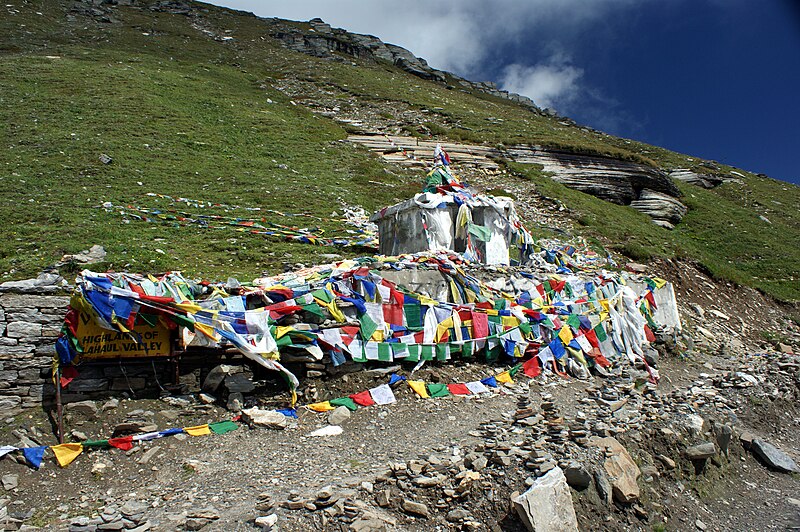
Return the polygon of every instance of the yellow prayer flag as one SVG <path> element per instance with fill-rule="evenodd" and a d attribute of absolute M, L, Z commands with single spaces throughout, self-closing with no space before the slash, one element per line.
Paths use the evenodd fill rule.
<path fill-rule="evenodd" d="M 513 384 L 513 381 L 509 372 L 510 371 L 505 371 L 495 376 L 496 381 L 500 383 L 508 383 Z"/>
<path fill-rule="evenodd" d="M 62 468 L 68 466 L 76 457 L 82 453 L 84 447 L 79 443 L 66 443 L 50 447 L 51 448 L 59 464 Z"/>
<path fill-rule="evenodd" d="M 567 345 L 573 340 L 574 336 L 569 326 L 565 326 L 560 329 L 558 336 L 562 341 L 564 345 Z"/>
<path fill-rule="evenodd" d="M 655 277 L 651 278 L 651 279 L 655 284 L 657 289 L 660 289 L 667 284 L 667 281 L 661 278 Z"/>
<path fill-rule="evenodd" d="M 321 306 L 325 307 L 336 321 L 340 323 L 345 323 L 346 319 L 344 315 L 338 307 L 334 298 L 329 304 L 319 298 L 315 298 L 315 301 Z"/>
<path fill-rule="evenodd" d="M 219 336 L 217 335 L 212 327 L 208 325 L 196 322 L 194 325 L 196 333 L 198 331 L 202 333 L 209 338 L 215 341 L 219 341 Z"/>
<path fill-rule="evenodd" d="M 513 316 L 503 316 L 501 319 L 504 330 L 510 329 L 519 326 L 519 319 Z"/>
<path fill-rule="evenodd" d="M 279 339 L 291 331 L 295 330 L 294 327 L 290 326 L 277 326 L 276 329 L 276 339 Z"/>
<path fill-rule="evenodd" d="M 589 367 L 588 366 L 587 362 L 581 350 L 575 349 L 569 346 L 565 346 L 566 351 L 573 357 L 581 364 L 585 367 Z"/>
<path fill-rule="evenodd" d="M 211 431 L 208 424 L 201 425 L 192 427 L 184 427 L 183 430 L 188 434 L 192 436 L 200 436 L 207 435 L 211 433 Z"/>
<path fill-rule="evenodd" d="M 334 408 L 329 401 L 320 402 L 307 405 L 305 406 L 313 411 L 318 412 L 325 412 L 329 411 L 334 410 Z"/>
<path fill-rule="evenodd" d="M 452 316 L 447 318 L 438 324 L 435 337 L 436 343 L 440 342 L 442 337 L 446 334 L 448 329 L 454 326 L 454 324 Z"/>
<path fill-rule="evenodd" d="M 428 393 L 424 381 L 417 381 L 407 380 L 408 385 L 422 398 L 428 398 L 430 397 Z"/>
<path fill-rule="evenodd" d="M 193 314 L 200 311 L 204 309 L 195 303 L 190 301 L 184 301 L 179 303 L 177 302 L 175 306 L 182 310 L 186 311 Z"/>

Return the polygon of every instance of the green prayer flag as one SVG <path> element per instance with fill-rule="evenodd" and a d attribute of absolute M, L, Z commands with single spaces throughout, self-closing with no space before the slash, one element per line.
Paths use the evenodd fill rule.
<path fill-rule="evenodd" d="M 361 325 L 360 329 L 360 333 L 362 337 L 365 341 L 370 339 L 378 327 L 376 323 L 370 318 L 368 314 L 365 313 L 360 316 L 359 320 Z"/>
<path fill-rule="evenodd" d="M 531 334 L 532 330 L 531 325 L 527 322 L 521 322 L 519 326 L 518 327 L 521 332 L 525 335 Z"/>
<path fill-rule="evenodd" d="M 351 411 L 357 410 L 357 406 L 355 402 L 351 398 L 347 397 L 342 397 L 340 398 L 333 399 L 328 402 L 333 406 L 336 407 L 340 406 L 344 406 Z"/>
<path fill-rule="evenodd" d="M 302 306 L 303 310 L 323 318 L 327 317 L 319 305 L 315 302 Z"/>
<path fill-rule="evenodd" d="M 174 313 L 170 317 L 177 325 L 182 326 L 187 328 L 194 333 L 195 330 L 194 323 L 195 323 L 193 319 L 188 318 L 188 317 L 178 313 Z"/>
<path fill-rule="evenodd" d="M 522 367 L 522 364 L 517 364 L 508 370 L 510 376 L 513 377 L 517 374 Z"/>
<path fill-rule="evenodd" d="M 428 383 L 427 386 L 428 392 L 431 397 L 445 397 L 451 395 L 451 394 L 446 384 L 438 383 Z"/>
<path fill-rule="evenodd" d="M 408 347 L 409 356 L 405 358 L 406 361 L 411 362 L 418 362 L 420 355 L 420 346 L 415 344 L 409 344 Z"/>
<path fill-rule="evenodd" d="M 479 240 L 484 242 L 488 242 L 491 238 L 491 232 L 488 227 L 482 226 L 475 224 L 468 224 L 468 231 L 473 235 Z"/>
<path fill-rule="evenodd" d="M 577 330 L 580 328 L 580 319 L 578 315 L 576 314 L 570 314 L 566 321 L 567 324 L 574 329 Z"/>
<path fill-rule="evenodd" d="M 108 440 L 87 440 L 80 443 L 85 448 L 94 448 L 103 449 L 111 447 Z"/>
<path fill-rule="evenodd" d="M 486 358 L 487 362 L 494 362 L 498 360 L 500 354 L 505 352 L 502 346 L 498 345 L 493 348 L 486 350 Z"/>
<path fill-rule="evenodd" d="M 324 289 L 320 289 L 312 292 L 312 296 L 317 299 L 324 301 L 326 303 L 330 303 L 333 299 L 332 294 Z"/>
<path fill-rule="evenodd" d="M 393 355 L 391 345 L 392 344 L 384 343 L 383 342 L 378 344 L 378 361 L 391 362 L 393 359 Z"/>
<path fill-rule="evenodd" d="M 351 344 L 349 351 L 354 362 L 366 362 L 367 360 L 365 350 L 365 346 L 362 342 L 361 350 L 356 350 L 353 348 L 353 344 Z"/>
<path fill-rule="evenodd" d="M 599 323 L 594 329 L 595 332 L 598 339 L 598 341 L 602 342 L 606 340 L 607 339 L 607 335 L 602 323 Z"/>
<path fill-rule="evenodd" d="M 218 434 L 225 434 L 234 431 L 238 429 L 238 425 L 234 422 L 230 420 L 225 421 L 217 422 L 209 424 L 209 428 L 213 433 Z"/>
<path fill-rule="evenodd" d="M 448 345 L 444 343 L 436 344 L 436 359 L 439 361 L 446 361 L 448 354 Z"/>
<path fill-rule="evenodd" d="M 287 347 L 292 345 L 292 339 L 290 335 L 285 333 L 282 337 L 277 339 L 276 343 L 279 348 L 282 347 Z"/>
<path fill-rule="evenodd" d="M 434 356 L 434 347 L 430 345 L 422 345 L 421 348 L 421 358 L 424 360 L 429 361 L 433 360 Z"/>
<path fill-rule="evenodd" d="M 404 304 L 403 307 L 406 320 L 408 327 L 422 327 L 421 306 L 419 303 L 413 303 L 409 304 Z"/>
<path fill-rule="evenodd" d="M 155 327 L 158 323 L 158 316 L 150 314 L 143 313 L 139 312 L 141 313 L 137 313 L 137 321 L 141 320 L 141 321 L 145 323 L 151 327 Z"/>

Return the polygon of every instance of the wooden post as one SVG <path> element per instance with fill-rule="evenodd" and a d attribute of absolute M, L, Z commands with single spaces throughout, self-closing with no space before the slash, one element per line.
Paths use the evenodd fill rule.
<path fill-rule="evenodd" d="M 170 346 L 170 357 L 172 358 L 174 371 L 173 376 L 173 384 L 177 386 L 180 381 L 180 365 L 179 361 L 180 353 L 179 349 L 177 348 L 178 338 L 177 334 L 171 332 L 172 336 Z"/>
<path fill-rule="evenodd" d="M 60 444 L 64 443 L 63 408 L 62 404 L 61 383 L 61 368 L 59 363 L 57 366 L 55 378 L 56 382 L 56 405 L 58 441 Z"/>

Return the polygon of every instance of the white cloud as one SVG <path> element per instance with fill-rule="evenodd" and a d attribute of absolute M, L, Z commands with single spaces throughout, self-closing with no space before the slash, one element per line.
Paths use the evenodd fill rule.
<path fill-rule="evenodd" d="M 532 46 L 546 47 L 552 44 L 541 40 L 555 38 L 565 41 L 579 34 L 587 25 L 600 21 L 617 10 L 637 5 L 648 0 L 496 0 L 489 2 L 482 0 L 409 0 L 399 3 L 394 0 L 271 0 L 210 0 L 215 4 L 251 11 L 260 16 L 307 20 L 318 16 L 335 27 L 341 27 L 353 32 L 373 34 L 385 41 L 405 47 L 418 56 L 425 58 L 433 67 L 450 71 L 468 77 L 494 59 L 501 47 L 527 42 Z"/>
<path fill-rule="evenodd" d="M 560 57 L 552 57 L 549 61 L 532 66 L 517 64 L 508 65 L 503 71 L 500 85 L 503 89 L 530 97 L 538 106 L 555 109 L 563 114 L 568 112 L 569 106 L 575 102 L 582 92 L 580 84 L 583 74 L 583 70 L 574 66 L 567 61 Z"/>

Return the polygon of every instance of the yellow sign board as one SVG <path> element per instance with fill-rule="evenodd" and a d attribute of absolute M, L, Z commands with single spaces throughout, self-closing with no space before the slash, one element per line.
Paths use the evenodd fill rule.
<path fill-rule="evenodd" d="M 170 355 L 170 330 L 159 323 L 154 328 L 146 324 L 136 326 L 133 330 L 133 335 L 100 327 L 89 313 L 81 312 L 76 335 L 83 349 L 82 358 L 87 359 L 108 358 L 157 357 Z M 133 338 L 140 338 L 138 342 Z"/>

